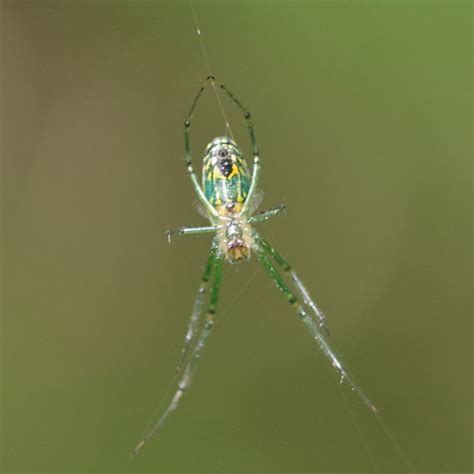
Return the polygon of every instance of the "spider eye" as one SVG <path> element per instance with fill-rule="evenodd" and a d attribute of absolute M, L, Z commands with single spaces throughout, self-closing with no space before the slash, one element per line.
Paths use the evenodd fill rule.
<path fill-rule="evenodd" d="M 224 148 L 223 148 L 219 150 L 218 155 L 221 157 L 226 157 L 228 155 L 228 151 Z"/>

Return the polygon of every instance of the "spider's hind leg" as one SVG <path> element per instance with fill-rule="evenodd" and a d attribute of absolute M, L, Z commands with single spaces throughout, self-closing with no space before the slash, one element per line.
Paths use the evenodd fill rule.
<path fill-rule="evenodd" d="M 250 112 L 248 110 L 224 84 L 216 81 L 216 83 L 228 96 L 241 111 L 243 113 L 249 134 L 253 157 L 253 167 L 251 183 L 248 191 L 247 198 L 243 205 L 241 213 L 248 215 L 250 203 L 253 201 L 254 194 L 256 193 L 260 172 L 260 163 L 259 150 L 257 142 L 253 123 Z M 215 81 L 215 78 L 211 79 Z"/>
<path fill-rule="evenodd" d="M 193 166 L 191 149 L 190 134 L 191 123 L 194 112 L 201 96 L 204 90 L 210 83 L 214 84 L 214 76 L 209 76 L 203 84 L 197 93 L 186 118 L 184 125 L 185 155 L 185 162 L 187 171 L 192 183 L 194 190 L 199 201 L 206 210 L 209 215 L 213 218 L 217 218 L 218 214 L 215 208 L 214 208 L 206 197 L 204 192 L 200 184 Z"/>

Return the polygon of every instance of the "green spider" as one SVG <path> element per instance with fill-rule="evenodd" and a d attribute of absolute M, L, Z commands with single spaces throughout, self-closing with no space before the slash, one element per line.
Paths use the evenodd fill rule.
<path fill-rule="evenodd" d="M 259 196 L 256 191 L 260 173 L 260 158 L 250 113 L 227 87 L 217 82 L 214 76 L 209 76 L 197 93 L 184 124 L 185 152 L 185 163 L 195 192 L 211 225 L 200 227 L 186 227 L 167 232 L 168 239 L 175 234 L 182 235 L 215 233 L 192 311 L 177 372 L 183 371 L 178 388 L 168 406 L 157 422 L 134 449 L 132 455 L 136 454 L 153 435 L 160 429 L 167 418 L 177 407 L 184 392 L 189 386 L 206 342 L 213 328 L 218 300 L 224 260 L 233 263 L 248 259 L 253 252 L 266 271 L 293 307 L 323 352 L 339 374 L 341 382 L 346 379 L 353 390 L 357 392 L 365 404 L 375 413 L 376 408 L 352 380 L 326 340 L 328 334 L 324 316 L 291 266 L 268 242 L 263 239 L 251 224 L 265 221 L 285 210 L 283 205 L 253 215 Z M 235 142 L 227 137 L 217 137 L 207 145 L 203 161 L 202 188 L 192 165 L 190 138 L 191 119 L 203 91 L 209 83 L 222 89 L 243 113 L 249 132 L 253 155 L 253 168 L 251 176 L 241 152 Z M 202 314 L 210 281 L 211 287 L 206 318 L 192 347 Z M 294 292 L 273 263 L 280 267 L 291 282 L 296 292 Z"/>

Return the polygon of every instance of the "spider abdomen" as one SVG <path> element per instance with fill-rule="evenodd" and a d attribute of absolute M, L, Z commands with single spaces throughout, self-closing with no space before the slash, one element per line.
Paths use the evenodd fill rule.
<path fill-rule="evenodd" d="M 202 178 L 204 193 L 210 204 L 222 215 L 230 215 L 239 212 L 247 197 L 250 186 L 250 176 L 247 165 L 242 155 L 235 142 L 227 137 L 217 137 L 206 147 L 205 154 L 203 161 L 203 174 Z"/>

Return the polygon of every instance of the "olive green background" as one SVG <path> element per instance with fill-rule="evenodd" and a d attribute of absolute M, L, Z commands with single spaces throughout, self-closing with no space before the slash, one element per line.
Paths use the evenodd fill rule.
<path fill-rule="evenodd" d="M 210 236 L 165 239 L 165 229 L 205 223 L 192 204 L 195 200 L 183 163 L 183 120 L 194 95 L 208 72 L 200 47 L 189 2 L 47 1 L 5 1 L 1 2 L 2 223 L 2 387 L 0 465 L 1 473 L 61 472 L 124 473 L 129 455 L 154 413 L 172 396 L 174 373 Z M 195 5 L 212 70 L 252 111 L 262 156 L 263 209 L 285 201 L 289 212 L 260 227 L 263 233 L 290 260 L 328 316 L 332 342 L 354 376 L 380 410 L 381 418 L 417 472 L 472 472 L 471 158 L 472 104 L 472 4 L 451 1 L 199 2 Z M 337 378 L 333 369 L 255 260 L 226 268 L 219 314 L 222 318 L 210 339 L 192 387 L 162 431 L 127 467 L 128 472 L 277 473 L 410 472 L 379 422 Z M 222 117 L 211 89 L 196 112 L 192 132 L 194 159 L 199 163 L 205 143 L 224 132 Z M 234 132 L 248 155 L 248 140 L 242 120 L 230 102 L 222 98 Z"/>

